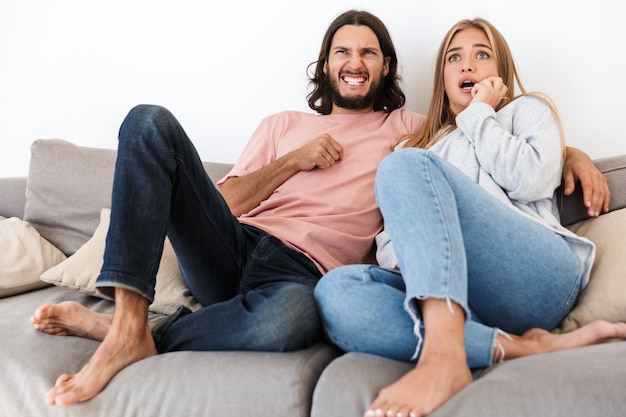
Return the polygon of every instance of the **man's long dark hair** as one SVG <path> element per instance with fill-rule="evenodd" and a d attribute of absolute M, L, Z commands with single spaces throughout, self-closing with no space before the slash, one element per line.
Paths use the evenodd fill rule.
<path fill-rule="evenodd" d="M 316 65 L 314 74 L 309 75 L 309 82 L 314 88 L 307 96 L 309 107 L 318 113 L 326 115 L 331 113 L 333 102 L 330 87 L 325 81 L 324 65 L 328 60 L 331 44 L 337 30 L 346 25 L 363 25 L 369 27 L 377 36 L 384 57 L 390 58 L 388 75 L 381 81 L 383 85 L 382 94 L 373 102 L 373 109 L 377 111 L 382 110 L 388 113 L 403 106 L 406 100 L 405 95 L 400 86 L 401 78 L 397 73 L 398 62 L 394 46 L 387 28 L 379 18 L 366 11 L 350 10 L 338 16 L 330 25 L 323 39 L 319 56 L 317 61 L 310 64 L 309 67 Z"/>

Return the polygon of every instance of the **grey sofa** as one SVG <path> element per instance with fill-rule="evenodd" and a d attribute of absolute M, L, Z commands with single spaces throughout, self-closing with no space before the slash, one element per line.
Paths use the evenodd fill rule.
<path fill-rule="evenodd" d="M 32 328 L 28 318 L 40 304 L 75 300 L 97 311 L 111 312 L 114 304 L 80 289 L 43 282 L 28 291 L 0 298 L 1 333 L 0 417 L 70 416 L 232 416 L 317 417 L 340 416 L 361 416 L 379 389 L 402 375 L 412 365 L 370 355 L 353 353 L 344 354 L 329 344 L 321 343 L 305 350 L 287 353 L 245 352 L 178 352 L 159 355 L 134 364 L 119 372 L 99 396 L 86 403 L 65 407 L 44 405 L 44 396 L 59 375 L 78 371 L 97 347 L 97 342 L 75 337 L 60 337 L 39 333 Z M 513 360 L 476 373 L 476 380 L 431 416 L 601 416 L 626 416 L 626 343 L 618 342 Z M 91 239 L 101 220 L 101 208 L 109 207 L 115 151 L 77 146 L 62 140 L 38 140 L 33 144 L 28 178 L 0 178 L 0 217 L 23 219 L 70 259 Z M 596 161 L 609 179 L 612 190 L 612 212 L 594 220 L 586 220 L 579 195 L 565 198 L 562 211 L 564 223 L 592 235 L 602 220 L 603 233 L 623 249 L 626 245 L 620 229 L 626 229 L 626 155 Z M 589 314 L 612 320 L 622 320 L 626 299 L 622 304 L 625 282 L 611 276 L 610 281 L 592 277 L 593 293 L 581 298 L 581 304 L 557 331 L 566 331 L 589 320 Z M 230 169 L 229 164 L 205 163 L 206 170 L 215 181 Z M 607 270 L 625 272 L 619 264 L 619 254 L 600 257 L 612 264 Z M 155 317 L 167 313 L 151 312 Z"/>

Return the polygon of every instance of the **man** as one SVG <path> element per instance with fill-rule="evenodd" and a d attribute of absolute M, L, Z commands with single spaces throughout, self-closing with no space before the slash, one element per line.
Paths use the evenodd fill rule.
<path fill-rule="evenodd" d="M 96 314 L 75 303 L 41 306 L 31 319 L 36 329 L 53 334 L 75 334 L 103 341 L 79 374 L 61 376 L 45 398 L 48 404 L 66 405 L 86 401 L 100 393 L 115 374 L 130 364 L 155 354 L 175 350 L 256 350 L 283 351 L 304 348 L 324 337 L 313 298 L 313 288 L 323 273 L 340 265 L 368 262 L 374 237 L 382 229 L 382 220 L 375 201 L 373 185 L 377 164 L 389 153 L 398 134 L 417 132 L 424 116 L 401 109 L 405 101 L 397 71 L 397 57 L 389 33 L 380 19 L 366 12 L 349 11 L 335 18 L 326 32 L 311 83 L 314 88 L 309 97 L 309 106 L 319 114 L 285 111 L 262 120 L 230 174 L 218 183 L 219 193 L 205 173 L 197 153 L 180 125 L 167 110 L 154 106 L 138 106 L 131 111 L 120 128 L 118 155 L 114 177 L 111 217 L 102 270 L 95 285 L 116 299 L 114 316 Z M 184 280 L 203 308 L 193 313 L 183 308 L 158 326 L 147 321 L 148 307 L 153 298 L 156 273 L 166 234 L 176 252 Z M 586 168 L 572 175 L 590 175 Z"/>

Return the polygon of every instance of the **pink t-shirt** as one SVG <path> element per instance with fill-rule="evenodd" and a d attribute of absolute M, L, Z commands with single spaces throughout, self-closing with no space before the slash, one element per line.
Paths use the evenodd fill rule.
<path fill-rule="evenodd" d="M 323 273 L 344 264 L 370 263 L 372 247 L 375 235 L 382 229 L 382 218 L 376 203 L 373 185 L 378 164 L 392 149 L 392 142 L 399 134 L 416 132 L 425 118 L 421 115 L 401 109 L 387 114 L 382 111 L 356 115 L 350 114 L 321 115 L 291 111 L 278 113 L 263 120 L 256 130 L 230 173 L 218 182 L 218 187 L 230 176 L 242 176 L 256 171 L 289 152 L 302 146 L 325 132 L 343 146 L 343 159 L 328 168 L 298 172 L 282 184 L 261 204 L 239 218 L 242 223 L 255 226 L 279 238 L 289 246 L 299 250 L 313 260 Z"/>

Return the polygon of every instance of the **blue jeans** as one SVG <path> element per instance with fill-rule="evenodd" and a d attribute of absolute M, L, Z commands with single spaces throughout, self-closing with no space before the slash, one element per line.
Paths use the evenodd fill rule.
<path fill-rule="evenodd" d="M 195 313 L 182 309 L 164 325 L 158 328 L 155 338 L 159 352 L 178 350 L 248 350 L 281 351 L 303 348 L 321 339 L 323 332 L 313 297 L 313 290 L 321 274 L 308 257 L 287 247 L 278 239 L 254 227 L 243 225 L 231 213 L 225 201 L 206 173 L 194 146 L 172 114 L 161 107 L 141 105 L 131 110 L 120 128 L 118 151 L 114 177 L 110 226 L 107 236 L 103 267 L 95 285 L 102 291 L 111 293 L 114 287 L 131 289 L 153 301 L 156 276 L 166 234 L 170 239 L 178 260 L 182 276 L 194 296 L 204 307 Z"/>
<path fill-rule="evenodd" d="M 416 360 L 425 334 L 417 301 L 429 297 L 451 300 L 462 306 L 466 314 L 464 334 L 468 364 L 472 369 L 491 366 L 495 339 L 499 330 L 519 335 L 531 328 L 537 327 L 549 330 L 555 327 L 572 307 L 580 291 L 581 273 L 579 262 L 570 246 L 562 237 L 501 203 L 452 165 L 431 153 L 420 149 L 403 149 L 388 156 L 379 167 L 376 183 L 377 198 L 395 249 L 401 272 L 370 265 L 356 265 L 337 268 L 326 274 L 316 286 L 315 296 L 326 331 L 331 340 L 346 351 L 361 351 L 406 361 Z"/>

